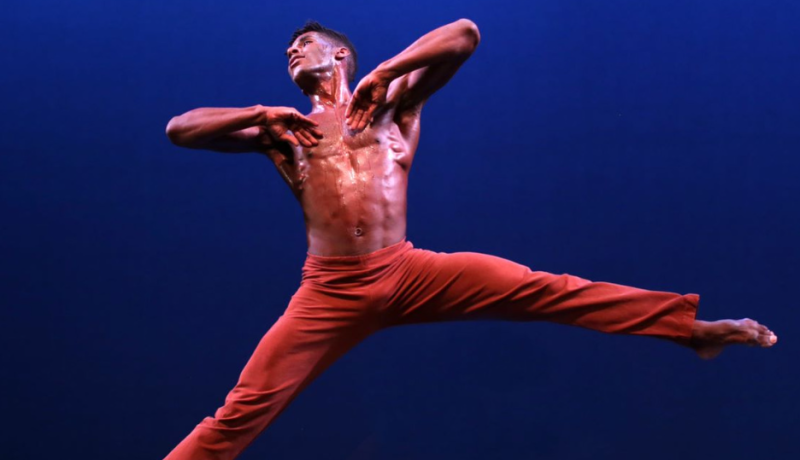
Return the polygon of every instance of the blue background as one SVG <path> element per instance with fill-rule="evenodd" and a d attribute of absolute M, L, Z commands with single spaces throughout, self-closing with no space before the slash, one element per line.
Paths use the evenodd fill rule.
<path fill-rule="evenodd" d="M 421 141 L 409 182 L 408 238 L 419 248 L 490 253 L 542 270 L 651 289 L 702 294 L 699 319 L 754 318 L 773 328 L 781 341 L 770 350 L 734 346 L 710 363 L 664 340 L 605 334 L 556 324 L 487 322 L 430 324 L 385 330 L 365 341 L 316 380 L 240 458 L 247 459 L 706 459 L 799 458 L 798 303 L 795 296 L 800 258 L 800 114 L 800 7 L 796 1 L 605 0 L 374 2 L 79 1 L 10 0 L 0 18 L 2 117 L 0 172 L 0 343 L 2 350 L 3 459 L 93 458 L 162 459 L 199 421 L 219 407 L 260 338 L 283 311 L 299 283 L 306 247 L 301 209 L 266 157 L 185 150 L 171 145 L 163 132 L 170 117 L 202 106 L 288 105 L 307 113 L 310 105 L 288 77 L 283 53 L 293 30 L 310 18 L 348 34 L 361 55 L 359 78 L 430 30 L 465 16 L 478 23 L 483 43 L 458 74 L 423 110 Z"/>

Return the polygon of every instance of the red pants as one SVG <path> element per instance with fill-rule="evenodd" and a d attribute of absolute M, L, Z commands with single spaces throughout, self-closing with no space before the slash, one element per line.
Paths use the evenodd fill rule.
<path fill-rule="evenodd" d="M 471 320 L 548 321 L 587 328 L 608 333 L 641 335 L 667 339 L 688 347 L 699 300 L 699 295 L 651 291 L 603 282 L 593 282 L 567 274 L 557 275 L 538 271 L 499 257 L 471 252 L 445 253 L 416 248 L 407 239 L 369 254 L 355 256 L 325 257 L 309 254 L 303 267 L 301 284 L 285 311 L 263 337 L 243 370 L 237 383 L 213 417 L 207 417 L 165 458 L 169 460 L 234 459 L 264 430 L 269 426 L 300 392 L 341 356 L 371 334 L 383 328 L 406 324 L 441 321 Z"/>

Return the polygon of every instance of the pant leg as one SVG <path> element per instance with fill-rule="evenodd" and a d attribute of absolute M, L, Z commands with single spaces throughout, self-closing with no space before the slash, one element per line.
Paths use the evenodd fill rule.
<path fill-rule="evenodd" d="M 491 319 L 515 321 L 547 321 L 586 328 L 608 333 L 641 335 L 666 339 L 688 347 L 699 301 L 699 295 L 646 290 L 607 282 L 595 282 L 568 274 L 559 275 L 533 270 L 526 266 L 495 256 L 471 252 L 443 253 L 416 248 L 408 253 L 393 275 L 393 279 L 401 284 L 395 288 L 382 287 L 393 311 L 392 325 L 440 321 Z"/>
<path fill-rule="evenodd" d="M 293 297 L 286 311 L 263 337 L 245 366 L 235 387 L 228 393 L 223 406 L 216 410 L 214 417 L 206 417 L 167 455 L 166 460 L 230 460 L 235 458 L 262 432 L 271 424 L 296 396 L 336 360 L 375 330 L 374 323 L 361 307 L 366 298 L 353 291 L 342 297 L 319 291 L 307 285 L 301 287 Z"/>

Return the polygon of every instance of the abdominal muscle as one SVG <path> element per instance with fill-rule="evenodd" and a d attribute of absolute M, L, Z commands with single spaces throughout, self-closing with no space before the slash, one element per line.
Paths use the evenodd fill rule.
<path fill-rule="evenodd" d="M 382 130 L 378 127 L 361 133 L 345 142 L 335 132 L 326 134 L 319 146 L 309 149 L 294 149 L 294 166 L 291 171 L 293 190 L 303 209 L 309 253 L 322 256 L 342 256 L 367 254 L 398 242 L 406 236 L 406 229 L 408 153 L 396 129 Z"/>
<path fill-rule="evenodd" d="M 279 153 L 274 149 L 269 155 L 278 171 L 301 205 L 304 216 L 309 254 L 323 256 L 347 256 L 367 254 L 399 242 L 406 236 L 407 180 L 418 138 L 418 112 L 402 119 L 404 129 L 413 134 L 408 139 L 401 134 L 400 128 L 394 120 L 394 110 L 388 110 L 378 117 L 363 131 L 354 133 L 345 126 L 342 110 L 327 110 L 307 115 L 315 121 L 323 135 L 316 147 L 292 147 Z"/>

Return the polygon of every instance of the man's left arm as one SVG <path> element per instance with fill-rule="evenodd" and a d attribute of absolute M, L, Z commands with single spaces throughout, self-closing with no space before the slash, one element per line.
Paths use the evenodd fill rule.
<path fill-rule="evenodd" d="M 460 19 L 452 23 L 433 30 L 420 38 L 398 55 L 382 63 L 360 81 L 354 92 L 346 113 L 348 126 L 352 129 L 359 130 L 364 129 L 370 122 L 374 111 L 388 100 L 396 102 L 402 108 L 415 106 L 424 102 L 435 92 L 446 84 L 459 68 L 474 52 L 480 41 L 480 35 L 477 25 L 468 19 Z"/>

